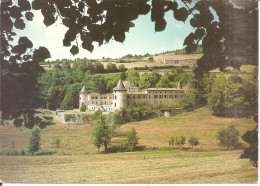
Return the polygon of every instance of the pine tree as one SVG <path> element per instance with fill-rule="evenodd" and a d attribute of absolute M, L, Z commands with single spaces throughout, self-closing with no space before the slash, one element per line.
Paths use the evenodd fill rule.
<path fill-rule="evenodd" d="M 83 103 L 82 102 L 80 109 L 81 112 L 85 112 L 86 110 L 86 105 Z"/>
<path fill-rule="evenodd" d="M 30 139 L 30 142 L 28 150 L 32 153 L 32 155 L 40 149 L 40 129 L 38 127 L 34 127 L 32 131 L 32 135 Z"/>

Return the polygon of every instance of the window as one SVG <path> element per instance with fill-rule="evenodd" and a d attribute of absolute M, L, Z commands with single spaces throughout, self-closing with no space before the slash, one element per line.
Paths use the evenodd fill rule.
<path fill-rule="evenodd" d="M 161 91 L 160 93 L 162 93 Z"/>
<path fill-rule="evenodd" d="M 115 106 L 116 108 L 116 103 L 114 104 Z"/>
<path fill-rule="evenodd" d="M 151 93 L 150 91 L 149 94 Z"/>
<path fill-rule="evenodd" d="M 117 98 L 115 94 L 115 96 L 115 101 Z"/>
<path fill-rule="evenodd" d="M 154 95 L 154 98 L 158 98 L 158 95 Z"/>
<path fill-rule="evenodd" d="M 81 96 L 80 99 L 81 101 Z"/>
<path fill-rule="evenodd" d="M 104 97 L 104 99 L 107 99 L 107 97 Z"/>
<path fill-rule="evenodd" d="M 103 97 L 100 98 L 103 99 Z"/>
<path fill-rule="evenodd" d="M 104 104 L 106 105 L 106 101 Z"/>
<path fill-rule="evenodd" d="M 163 98 L 163 95 L 159 95 L 159 98 Z"/>
<path fill-rule="evenodd" d="M 95 103 L 98 104 L 98 102 Z"/>
<path fill-rule="evenodd" d="M 94 97 L 91 97 L 91 99 L 94 99 Z"/>
<path fill-rule="evenodd" d="M 98 99 L 97 95 L 95 98 L 96 99 Z"/>
<path fill-rule="evenodd" d="M 135 95 L 132 97 L 135 98 Z"/>
<path fill-rule="evenodd" d="M 140 95 L 138 95 L 138 98 L 140 98 Z"/>
<path fill-rule="evenodd" d="M 178 95 L 175 95 L 175 98 L 178 98 Z"/>
<path fill-rule="evenodd" d="M 167 93 L 166 91 L 165 94 Z"/>
<path fill-rule="evenodd" d="M 164 98 L 168 98 L 168 96 L 166 95 L 164 95 Z"/>

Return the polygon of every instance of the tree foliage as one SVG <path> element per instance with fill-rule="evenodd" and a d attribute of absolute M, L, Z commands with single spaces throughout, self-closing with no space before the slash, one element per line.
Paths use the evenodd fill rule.
<path fill-rule="evenodd" d="M 182 147 L 183 144 L 184 146 L 186 139 L 186 137 L 182 135 L 180 136 L 172 136 L 169 140 L 169 146 L 174 146 L 172 147 L 176 146 L 180 147 L 178 148 Z"/>
<path fill-rule="evenodd" d="M 238 140 L 239 136 L 239 132 L 235 127 L 234 125 L 230 125 L 229 127 L 220 129 L 217 134 L 217 138 L 220 142 L 220 145 L 226 147 L 227 149 L 231 147 L 235 147 L 236 148 L 239 144 Z"/>
<path fill-rule="evenodd" d="M 232 80 L 228 79 L 222 74 L 220 76 L 216 78 L 213 84 L 212 83 L 211 91 L 208 95 L 208 103 L 210 107 L 213 111 L 213 114 L 218 115 L 229 115 L 236 112 L 237 108 L 238 108 L 244 104 L 245 98 L 244 90 L 242 84 L 240 83 L 233 82 Z"/>
<path fill-rule="evenodd" d="M 32 154 L 32 155 L 40 149 L 40 129 L 38 127 L 34 127 L 32 131 L 32 135 L 30 139 L 30 143 L 28 149 Z"/>
<path fill-rule="evenodd" d="M 240 157 L 243 158 L 249 158 L 252 163 L 255 167 L 258 167 L 258 125 L 253 129 L 254 130 L 248 131 L 242 136 L 242 139 L 251 146 L 245 149 L 243 153 Z M 255 122 L 258 124 L 258 115 L 257 114 L 254 118 Z"/>
<path fill-rule="evenodd" d="M 197 137 L 191 136 L 188 141 L 189 143 L 192 147 L 193 150 L 193 147 L 198 145 L 199 143 L 199 139 Z"/>
<path fill-rule="evenodd" d="M 136 128 L 132 128 L 132 130 L 128 132 L 127 131 L 127 135 L 124 143 L 125 147 L 129 150 L 127 151 L 134 151 L 138 143 L 139 137 L 138 139 L 137 133 L 135 129 Z"/>
<path fill-rule="evenodd" d="M 80 109 L 81 112 L 85 112 L 86 110 L 86 105 L 83 103 L 82 102 Z"/>
<path fill-rule="evenodd" d="M 112 135 L 112 130 L 110 126 L 106 123 L 104 117 L 103 119 L 102 114 L 99 119 L 98 124 L 93 130 L 94 142 L 94 144 L 97 148 L 99 153 L 99 150 L 102 145 L 103 146 L 105 147 L 105 150 L 107 150 L 109 144 L 110 146 Z"/>
<path fill-rule="evenodd" d="M 23 30 L 26 26 L 26 21 L 32 21 L 34 16 L 30 9 L 39 10 L 44 17 L 43 24 L 49 26 L 53 24 L 60 18 L 64 26 L 68 28 L 63 40 L 63 46 L 70 47 L 70 51 L 74 56 L 78 53 L 80 47 L 92 52 L 94 48 L 94 43 L 102 45 L 114 39 L 115 41 L 124 42 L 126 35 L 130 28 L 135 26 L 133 22 L 140 15 L 144 15 L 151 11 L 151 21 L 155 23 L 154 29 L 158 32 L 163 31 L 166 27 L 167 23 L 164 17 L 168 11 L 172 11 L 174 19 L 185 22 L 188 21 L 195 30 L 187 36 L 183 43 L 187 53 L 191 53 L 196 50 L 198 45 L 201 43 L 203 50 L 203 56 L 198 60 L 196 69 L 194 70 L 196 79 L 202 79 L 205 73 L 213 69 L 218 68 L 221 70 L 230 65 L 238 69 L 243 64 L 250 64 L 257 65 L 258 59 L 258 15 L 257 0 L 240 1 L 236 0 L 231 1 L 229 0 L 218 1 L 206 0 L 199 1 L 183 0 L 174 1 L 164 0 L 152 0 L 150 4 L 147 0 L 131 0 L 121 1 L 113 0 L 109 1 L 83 0 L 34 0 L 30 1 L 26 0 L 20 0 L 16 1 L 8 0 L 1 1 L 1 19 L 3 20 L 1 30 L 1 48 L 0 48 L 3 79 L 2 84 L 2 101 L 3 119 L 14 119 L 24 115 L 30 117 L 34 116 L 33 109 L 40 106 L 39 85 L 36 80 L 39 74 L 43 70 L 38 64 L 51 56 L 46 48 L 42 47 L 34 50 L 33 43 L 26 37 L 20 37 L 17 44 L 12 44 L 13 40 L 16 35 L 14 28 Z M 150 86 L 148 80 L 141 84 L 141 88 Z M 87 69 L 86 65 L 81 64 L 80 68 Z M 201 92 L 199 80 L 197 86 Z M 103 70 L 97 64 L 98 70 Z M 236 90 L 240 87 L 232 87 Z M 51 107 L 57 107 L 56 103 Z M 29 90 L 29 94 L 24 93 Z M 13 93 L 9 94 L 10 89 Z M 62 96 L 66 94 L 65 90 Z"/>

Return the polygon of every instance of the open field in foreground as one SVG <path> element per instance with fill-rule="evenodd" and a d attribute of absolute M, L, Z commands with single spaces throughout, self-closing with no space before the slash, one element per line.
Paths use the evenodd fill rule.
<path fill-rule="evenodd" d="M 225 118 L 212 116 L 210 111 L 207 107 L 203 107 L 190 112 L 186 112 L 172 117 L 161 117 L 139 122 L 132 122 L 122 125 L 117 131 L 119 136 L 112 139 L 112 143 L 110 148 L 118 149 L 119 141 L 125 138 L 125 133 L 135 127 L 139 139 L 139 146 L 144 147 L 144 151 L 125 153 L 97 154 L 97 150 L 93 143 L 92 130 L 93 126 L 91 124 L 81 125 L 66 125 L 57 123 L 41 130 L 41 147 L 43 151 L 54 151 L 55 155 L 37 156 L 0 156 L 0 179 L 5 182 L 42 183 L 56 183 L 60 182 L 65 183 L 251 183 L 257 181 L 257 169 L 251 165 L 248 159 L 239 159 L 242 150 L 227 150 L 223 147 L 220 147 L 216 138 L 216 134 L 219 129 L 233 124 L 240 132 L 241 136 L 247 131 L 255 128 L 256 124 L 251 117 L 247 118 Z M 6 149 L 12 150 L 12 143 L 16 149 L 27 149 L 31 133 L 31 129 L 16 128 L 11 124 L 4 126 L 0 126 L 0 154 Z M 168 143 L 169 138 L 174 135 L 184 135 L 187 139 L 192 135 L 199 137 L 199 145 L 192 150 L 187 141 L 182 151 L 175 149 L 169 148 Z M 61 142 L 59 147 L 55 147 L 54 143 L 57 138 Z M 248 146 L 240 139 L 244 146 Z M 147 157 L 144 161 L 144 155 Z"/>
<path fill-rule="evenodd" d="M 8 156 L 1 156 L 0 173 L 2 181 L 10 183 L 253 183 L 257 182 L 257 168 L 253 167 L 247 159 L 238 159 L 242 151 L 226 151 L 204 152 L 166 151 L 151 151 L 149 152 L 119 153 L 111 154 L 89 155 L 81 155 L 67 156 L 63 155 L 57 156 L 18 156 L 14 157 Z M 145 153 L 146 159 L 142 159 Z"/>

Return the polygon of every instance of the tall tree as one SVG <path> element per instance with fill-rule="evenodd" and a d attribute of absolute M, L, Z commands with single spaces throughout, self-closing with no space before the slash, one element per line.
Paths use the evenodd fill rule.
<path fill-rule="evenodd" d="M 101 115 L 99 119 L 98 124 L 93 130 L 94 141 L 94 145 L 98 148 L 98 153 L 100 148 L 100 147 L 104 145 L 106 151 L 107 149 L 109 144 L 111 143 L 112 133 L 111 127 L 106 123 L 104 117 Z"/>
<path fill-rule="evenodd" d="M 30 139 L 30 143 L 28 149 L 32 154 L 32 155 L 40 149 L 40 129 L 38 127 L 34 127 L 32 131 L 32 135 Z"/>

